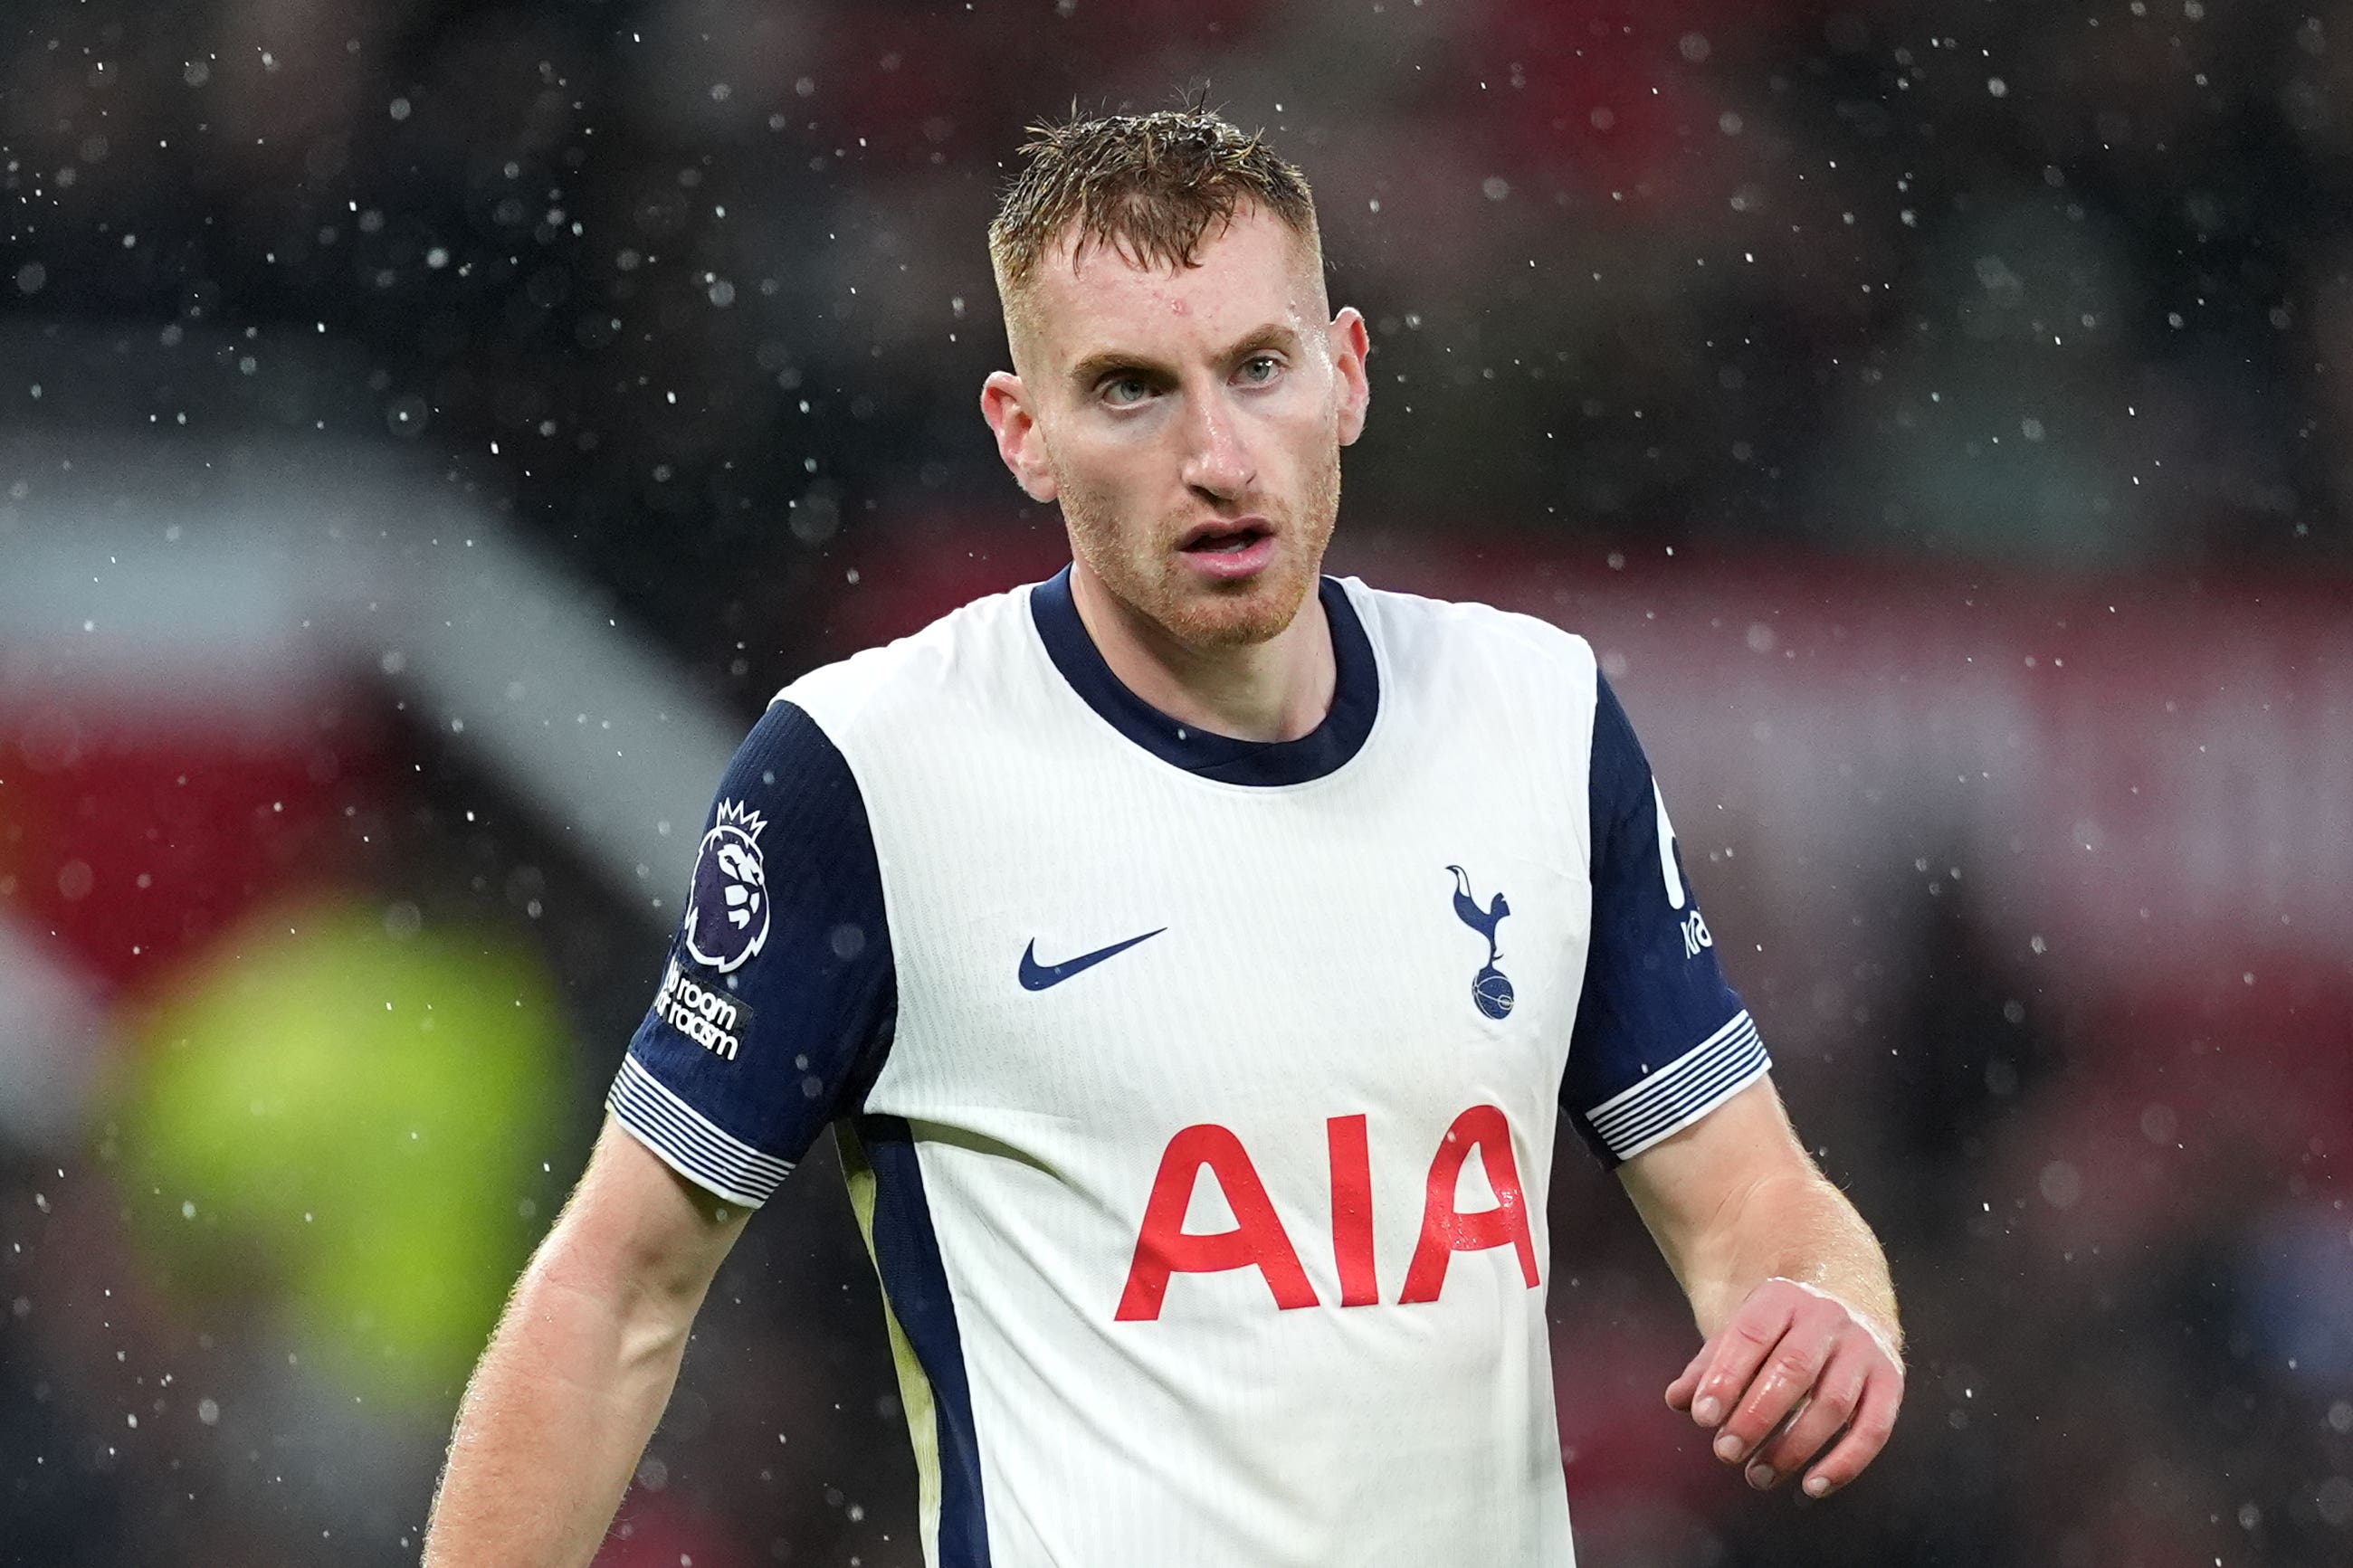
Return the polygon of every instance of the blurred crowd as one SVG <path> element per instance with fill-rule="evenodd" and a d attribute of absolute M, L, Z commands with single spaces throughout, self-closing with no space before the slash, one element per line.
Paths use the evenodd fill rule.
<path fill-rule="evenodd" d="M 2342 570 L 2347 274 L 2343 9 L 2174 0 L 2105 5 L 1463 0 L 1082 0 L 842 5 L 792 0 L 580 0 L 565 4 L 237 0 L 140 5 L 31 0 L 12 9 L 4 120 L 15 316 L 132 336 L 100 418 L 388 435 L 465 468 L 668 630 L 759 623 L 858 529 L 945 500 L 1007 493 L 972 405 L 1003 351 L 981 234 L 1023 125 L 1073 107 L 1153 107 L 1196 90 L 1302 162 L 1318 189 L 1335 293 L 1374 324 L 1377 438 L 1353 457 L 1366 528 L 1507 527 L 2185 570 L 2253 560 Z M 280 366 L 342 352 L 307 379 Z"/>
<path fill-rule="evenodd" d="M 744 724 L 787 678 L 967 596 L 1052 569 L 1054 519 L 1019 506 L 976 415 L 979 381 L 1005 354 L 982 231 L 1028 123 L 1199 95 L 1303 164 L 1317 194 L 1333 296 L 1372 323 L 1371 428 L 1348 456 L 1339 563 L 1387 585 L 1523 595 L 1651 563 L 1647 585 L 1521 608 L 1729 627 L 1736 654 L 1813 653 L 1746 608 L 1743 562 L 1783 571 L 1782 604 L 1890 605 L 1970 647 L 1956 615 L 2016 589 L 2238 607 L 2207 621 L 2242 664 L 2295 669 L 2295 725 L 2196 808 L 2232 814 L 2289 770 L 2303 791 L 2244 854 L 2345 868 L 2353 830 L 2346 755 L 2295 753 L 2293 734 L 2346 732 L 2353 611 L 2353 5 L 2219 0 L 1597 3 L 1593 0 L 13 0 L 0 28 L 0 580 L 30 540 L 24 489 L 92 440 L 301 455 L 379 446 L 577 574 Z M 1807 1133 L 1887 1240 L 1915 1336 L 1912 1403 L 1883 1470 L 1828 1508 L 1752 1500 L 1659 1403 L 1692 1340 L 1681 1300 L 1622 1198 L 1572 1147 L 1555 1180 L 1558 1390 L 1583 1560 L 1610 1564 L 2307 1565 L 2353 1554 L 2353 1221 L 2343 1203 L 2353 967 L 2187 897 L 2173 910 L 2229 960 L 2090 995 L 2047 993 L 2021 952 L 2027 915 L 1943 866 L 1947 842 L 1859 843 L 1772 863 L 1781 814 L 1758 805 L 1693 868 Z M 255 781 L 186 807 L 177 764 L 104 798 L 129 856 L 213 832 L 211 916 L 167 976 L 98 960 L 88 985 L 111 1042 L 84 1126 L 49 1128 L 0 1053 L 0 1563 L 390 1563 L 411 1557 L 459 1383 L 513 1273 L 575 1173 L 668 932 L 569 865 L 564 830 L 500 792 L 451 739 L 404 729 L 389 703 L 269 755 L 208 736 L 216 765 Z M 914 1564 L 914 1483 L 871 1280 L 832 1174 L 814 1162 L 757 1222 L 724 1274 L 605 1563 Z M 113 886 L 97 852 L 58 849 L 132 751 L 87 712 L 68 738 L 10 687 L 39 673 L 0 654 L 0 973 Z M 1613 677 L 1661 754 L 1699 756 L 1715 738 L 1661 646 Z M 1905 891 L 1812 923 L 1833 959 L 1788 954 L 1786 889 L 1909 870 Z M 2102 738 L 2165 726 L 2124 711 L 2086 684 L 2073 722 Z M 1879 690 L 1912 723 L 1885 747 L 1936 752 L 1938 713 Z M 2014 804 L 2077 830 L 2064 784 Z M 1704 594 L 1675 592 L 1671 560 L 1714 563 Z M 2189 801 L 2156 773 L 2116 784 Z"/>

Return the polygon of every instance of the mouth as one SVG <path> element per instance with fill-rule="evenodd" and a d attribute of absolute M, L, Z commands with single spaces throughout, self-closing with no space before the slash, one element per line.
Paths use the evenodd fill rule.
<path fill-rule="evenodd" d="M 1274 552 L 1274 530 L 1263 518 L 1254 516 L 1233 520 L 1220 520 L 1191 528 L 1178 542 L 1177 551 L 1196 570 L 1213 580 L 1233 582 L 1255 577 L 1271 561 Z"/>
<path fill-rule="evenodd" d="M 1262 519 L 1251 517 L 1231 521 L 1220 521 L 1198 526 L 1187 532 L 1179 542 L 1178 549 L 1186 553 L 1236 554 L 1245 552 L 1262 540 L 1271 538 L 1273 531 Z"/>

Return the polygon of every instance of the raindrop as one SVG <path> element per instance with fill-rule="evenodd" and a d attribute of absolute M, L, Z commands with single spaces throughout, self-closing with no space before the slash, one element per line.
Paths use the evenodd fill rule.
<path fill-rule="evenodd" d="M 395 400 L 387 405 L 385 416 L 388 427 L 396 435 L 412 437 L 421 433 L 429 422 L 430 411 L 425 398 L 415 395 L 407 395 Z"/>

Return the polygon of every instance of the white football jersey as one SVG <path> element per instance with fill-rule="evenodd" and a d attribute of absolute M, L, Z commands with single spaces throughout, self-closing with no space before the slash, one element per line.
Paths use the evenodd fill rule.
<path fill-rule="evenodd" d="M 1703 1116 L 1768 1069 L 1763 1044 L 1718 969 L 1647 763 L 1586 642 L 1535 619 L 1324 581 L 1338 675 L 1329 716 L 1298 742 L 1250 743 L 1187 728 L 1147 706 L 1116 680 L 1080 622 L 1065 574 L 971 605 L 913 637 L 808 674 L 777 696 L 722 782 L 661 990 L 611 1090 L 618 1120 L 683 1174 L 735 1203 L 761 1204 L 830 1122 L 881 1282 L 919 1465 L 925 1561 L 941 1568 L 1571 1564 L 1572 1552 L 1547 1351 L 1546 1190 L 1560 1110 L 1607 1163 L 1625 1159 Z"/>

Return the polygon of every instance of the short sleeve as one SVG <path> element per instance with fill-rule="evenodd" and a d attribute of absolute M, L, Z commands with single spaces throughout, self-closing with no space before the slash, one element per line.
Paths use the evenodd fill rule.
<path fill-rule="evenodd" d="M 1615 1165 L 1701 1119 L 1768 1070 L 1771 1064 L 1752 1019 L 1721 973 L 1711 931 L 1683 876 L 1679 847 L 1647 759 L 1615 694 L 1598 673 L 1590 774 L 1592 929 L 1587 970 L 1562 1088 L 1562 1108 L 1605 1165 Z"/>
<path fill-rule="evenodd" d="M 805 710 L 781 700 L 771 706 L 733 758 L 703 827 L 684 912 L 652 1004 L 630 1045 L 607 1100 L 621 1125 L 681 1173 L 724 1199 L 751 1207 L 765 1203 L 828 1122 L 856 1108 L 879 1070 L 895 1014 L 895 983 L 875 844 L 856 780 L 839 749 Z"/>

